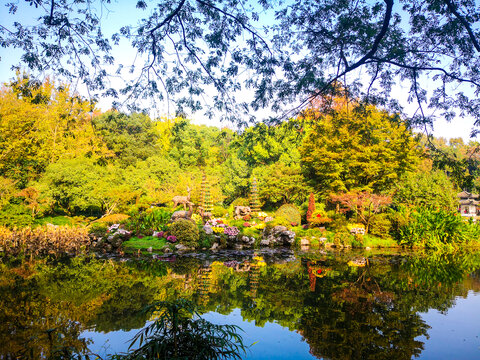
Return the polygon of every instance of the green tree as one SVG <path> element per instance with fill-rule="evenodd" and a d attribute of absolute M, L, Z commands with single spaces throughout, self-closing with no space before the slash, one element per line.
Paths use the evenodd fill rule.
<path fill-rule="evenodd" d="M 93 212 L 93 214 L 101 214 L 100 205 L 93 193 L 96 180 L 101 176 L 100 167 L 95 165 L 90 159 L 82 158 L 61 160 L 48 166 L 38 185 L 43 196 L 48 202 L 52 204 L 52 208 L 57 208 L 66 212 L 71 215 L 80 212 Z"/>
<path fill-rule="evenodd" d="M 247 197 L 249 189 L 249 181 L 251 169 L 247 164 L 247 162 L 240 159 L 234 152 L 225 162 L 222 166 L 221 172 L 222 174 L 221 186 L 223 192 L 226 197 L 226 202 L 230 203 L 237 198 L 242 197 Z"/>
<path fill-rule="evenodd" d="M 281 159 L 287 163 L 294 161 L 298 161 L 300 157 L 297 148 L 303 138 L 304 132 L 301 120 L 291 120 L 280 125 L 274 126 L 269 126 L 263 122 L 255 125 L 256 126 L 246 128 L 241 135 L 237 136 L 232 143 L 232 147 L 237 150 L 238 156 L 250 166 L 269 165 L 275 163 Z"/>
<path fill-rule="evenodd" d="M 398 115 L 391 115 L 370 105 L 356 107 L 352 110 L 343 105 L 339 110 L 327 115 L 321 115 L 305 138 L 300 150 L 306 176 L 319 193 L 323 194 L 356 190 L 377 192 L 390 189 L 403 173 L 414 168 L 418 160 L 418 145 L 412 133 Z"/>
<path fill-rule="evenodd" d="M 156 130 L 155 125 L 148 115 L 140 113 L 135 113 L 128 115 L 115 111 L 110 111 L 94 118 L 93 123 L 97 132 L 103 139 L 107 146 L 115 155 L 119 163 L 123 166 L 133 165 L 139 160 L 144 160 L 149 157 L 154 155 L 160 150 L 157 146 L 159 135 Z"/>
<path fill-rule="evenodd" d="M 277 207 L 283 204 L 290 203 L 300 204 L 305 201 L 309 194 L 312 190 L 303 175 L 300 164 L 294 164 L 288 165 L 282 162 L 278 162 L 267 166 L 254 168 L 253 174 L 258 177 L 259 185 L 259 192 L 261 203 L 265 204 L 266 207 L 271 208 Z"/>
<path fill-rule="evenodd" d="M 457 190 L 445 172 L 438 170 L 427 171 L 425 168 L 415 172 L 408 172 L 401 177 L 395 187 L 395 191 L 393 197 L 393 203 L 397 205 L 403 205 L 415 207 L 426 207 L 432 209 L 456 210 L 458 206 Z"/>

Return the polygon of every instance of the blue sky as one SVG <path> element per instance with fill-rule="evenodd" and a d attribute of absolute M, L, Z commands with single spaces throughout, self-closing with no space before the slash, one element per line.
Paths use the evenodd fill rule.
<path fill-rule="evenodd" d="M 125 23 L 135 24 L 143 13 L 139 10 L 135 8 L 135 2 L 120 2 L 120 1 L 109 6 L 109 11 L 103 9 L 101 14 L 102 16 L 102 28 L 107 37 L 118 31 L 120 26 Z M 461 137 L 466 141 L 470 140 L 469 136 L 472 128 L 473 123 L 473 119 L 467 119 L 457 118 L 451 123 L 438 119 L 435 125 L 433 134 L 438 137 L 443 137 L 447 139 Z M 20 63 L 21 52 L 17 50 L 0 48 L 0 82 L 6 82 L 13 78 L 15 75 L 11 69 L 12 65 L 16 65 Z M 13 21 L 19 21 L 23 23 L 33 22 L 40 12 L 33 7 L 29 6 L 27 2 L 19 2 L 19 9 L 14 17 L 7 14 L 4 10 L 0 10 L 0 24 L 10 27 Z M 132 64 L 135 56 L 135 52 L 126 41 L 122 41 L 119 47 L 114 48 L 113 54 L 116 59 L 121 59 L 122 63 L 127 66 Z M 399 84 L 392 94 L 397 98 L 404 107 L 407 113 L 413 112 L 415 108 L 413 104 L 408 104 L 405 95 L 408 91 Z M 227 125 L 214 120 L 209 120 L 200 113 L 190 114 L 195 122 L 221 126 Z M 162 103 L 150 114 L 155 117 L 167 115 L 167 113 L 172 111 L 172 107 L 168 107 L 165 103 Z M 103 110 L 108 110 L 111 106 L 112 99 L 103 98 L 97 105 Z M 86 89 L 79 87 L 78 92 L 82 95 L 87 96 Z M 270 14 L 262 18 L 263 22 L 272 20 Z M 268 116 L 268 112 L 260 112 L 259 115 Z M 114 79 L 112 83 L 115 87 L 116 83 Z M 118 82 L 119 88 L 122 84 Z"/>

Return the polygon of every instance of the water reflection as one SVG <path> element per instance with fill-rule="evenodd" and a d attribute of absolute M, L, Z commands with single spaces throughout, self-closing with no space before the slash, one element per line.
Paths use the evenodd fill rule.
<path fill-rule="evenodd" d="M 115 343 L 116 331 L 126 332 L 143 327 L 150 317 L 140 310 L 153 301 L 174 299 L 181 296 L 195 301 L 209 317 L 241 315 L 240 327 L 248 327 L 253 323 L 258 329 L 268 326 L 261 334 L 261 342 L 275 344 L 276 338 L 267 339 L 268 329 L 274 323 L 300 335 L 308 346 L 304 357 L 313 356 L 320 358 L 343 359 L 407 359 L 422 355 L 428 341 L 431 323 L 424 314 L 434 310 L 444 314 L 454 306 L 458 297 L 475 298 L 479 308 L 480 275 L 480 254 L 417 254 L 303 253 L 295 254 L 289 250 L 273 251 L 269 250 L 261 253 L 243 252 L 208 254 L 171 258 L 116 260 L 88 258 L 65 259 L 61 261 L 6 262 L 0 263 L 0 359 L 32 359 L 45 358 L 63 351 L 82 353 L 99 344 L 92 344 L 92 331 L 105 333 L 101 339 L 111 337 L 111 344 Z M 465 354 L 480 353 L 478 338 L 475 348 L 465 350 Z M 296 345 L 300 338 L 293 336 L 289 341 Z M 255 345 L 249 357 L 255 358 Z M 110 348 L 111 352 L 123 350 Z"/>

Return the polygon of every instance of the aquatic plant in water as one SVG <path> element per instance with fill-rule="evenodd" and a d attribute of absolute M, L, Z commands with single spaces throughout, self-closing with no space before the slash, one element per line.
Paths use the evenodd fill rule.
<path fill-rule="evenodd" d="M 150 313 L 157 317 L 155 321 L 135 335 L 129 348 L 130 349 L 137 345 L 138 349 L 131 351 L 125 355 L 116 355 L 113 359 L 133 360 L 142 359 L 241 359 L 246 350 L 242 337 L 239 333 L 241 329 L 234 325 L 219 325 L 213 324 L 201 318 L 193 303 L 185 299 L 180 299 L 175 301 L 165 302 L 158 302 L 147 307 L 144 311 Z"/>

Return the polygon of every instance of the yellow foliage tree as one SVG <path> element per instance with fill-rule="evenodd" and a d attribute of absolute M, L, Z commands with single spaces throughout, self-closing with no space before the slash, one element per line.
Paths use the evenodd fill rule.
<path fill-rule="evenodd" d="M 0 92 L 0 174 L 16 180 L 20 180 L 20 186 L 24 185 L 43 171 L 49 163 L 53 163 L 62 158 L 73 158 L 81 156 L 86 156 L 93 158 L 108 156 L 108 151 L 100 139 L 96 135 L 90 121 L 96 112 L 92 103 L 70 93 L 69 87 L 64 85 L 56 88 L 53 81 L 47 79 L 43 82 L 32 81 L 28 75 L 18 73 L 16 79 L 8 84 L 4 84 Z"/>

